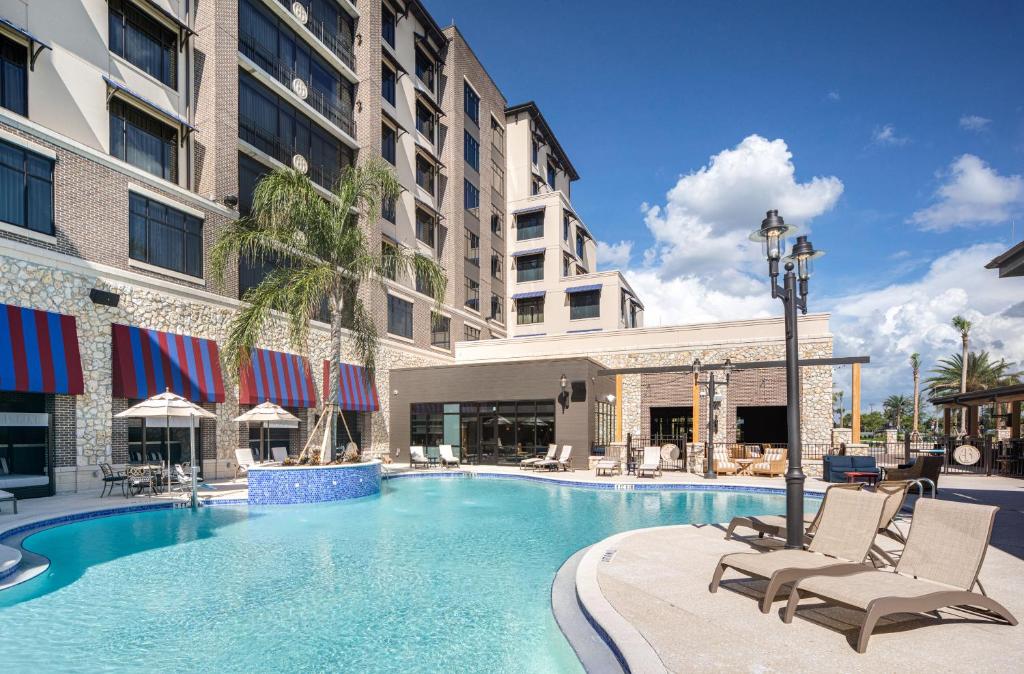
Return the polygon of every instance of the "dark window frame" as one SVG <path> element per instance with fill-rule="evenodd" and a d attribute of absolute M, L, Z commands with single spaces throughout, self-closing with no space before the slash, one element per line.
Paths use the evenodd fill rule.
<path fill-rule="evenodd" d="M 496 209 L 492 209 L 491 222 L 491 233 L 503 239 L 503 214 Z"/>
<path fill-rule="evenodd" d="M 472 310 L 479 312 L 480 293 L 480 282 L 467 276 L 466 275 L 464 285 L 465 295 L 464 306 Z"/>
<path fill-rule="evenodd" d="M 388 294 L 388 303 L 387 307 L 388 321 L 387 330 L 389 334 L 411 340 L 413 339 L 414 332 L 413 319 L 413 303 L 392 294 Z"/>
<path fill-rule="evenodd" d="M 482 332 L 481 329 L 472 326 L 464 323 L 464 341 L 480 341 Z"/>
<path fill-rule="evenodd" d="M 436 92 L 437 68 L 437 64 L 431 56 L 418 45 L 415 49 L 415 75 L 428 89 L 432 94 Z"/>
<path fill-rule="evenodd" d="M 544 228 L 545 210 L 540 210 L 527 213 L 522 213 L 516 216 L 517 241 L 521 241 L 543 238 L 544 234 Z"/>
<path fill-rule="evenodd" d="M 28 97 L 29 49 L 23 44 L 11 39 L 4 35 L 0 35 L 0 107 L 7 109 L 26 117 L 28 116 Z M 20 87 L 17 83 L 11 84 L 10 79 L 16 75 L 20 77 Z M 20 100 L 12 100 L 15 90 L 20 96 Z"/>
<path fill-rule="evenodd" d="M 433 248 L 435 244 L 437 221 L 436 216 L 425 209 L 417 207 L 415 215 L 415 226 L 417 239 Z M 421 214 L 426 217 L 421 219 Z"/>
<path fill-rule="evenodd" d="M 544 267 L 545 257 L 544 253 L 539 253 L 535 254 L 516 257 L 516 279 L 517 283 L 539 281 L 544 279 Z"/>
<path fill-rule="evenodd" d="M 468 81 L 464 81 L 464 111 L 469 118 L 479 127 L 480 97 L 470 85 Z"/>
<path fill-rule="evenodd" d="M 528 325 L 544 323 L 544 306 L 545 296 L 531 298 L 521 298 L 516 300 L 517 325 Z"/>
<path fill-rule="evenodd" d="M 503 278 L 503 273 L 504 257 L 502 253 L 492 249 L 491 262 L 491 277 L 500 280 Z"/>
<path fill-rule="evenodd" d="M 415 162 L 416 178 L 416 184 L 433 196 L 436 194 L 436 167 L 432 161 L 420 153 L 417 153 Z"/>
<path fill-rule="evenodd" d="M 393 106 L 396 106 L 397 78 L 397 73 L 383 61 L 381 67 L 381 92 L 382 98 Z"/>
<path fill-rule="evenodd" d="M 501 296 L 492 292 L 491 297 L 491 309 L 489 318 L 503 324 L 503 300 Z"/>
<path fill-rule="evenodd" d="M 465 256 L 465 261 L 478 267 L 480 262 L 480 236 L 467 227 L 464 230 Z M 473 246 L 474 239 L 476 245 Z"/>
<path fill-rule="evenodd" d="M 581 320 L 599 318 L 600 314 L 601 290 L 597 290 L 569 293 L 570 316 L 570 320 Z"/>
<path fill-rule="evenodd" d="M 178 182 L 178 130 L 158 118 L 116 97 L 109 102 L 110 154 L 146 172 L 174 183 Z M 129 127 L 160 142 L 161 155 L 159 159 L 163 173 L 155 173 L 148 168 L 133 162 L 129 157 Z"/>
<path fill-rule="evenodd" d="M 136 261 L 200 279 L 203 278 L 203 234 L 204 220 L 199 217 L 142 194 L 129 191 L 129 257 Z M 167 245 L 153 241 L 156 226 L 168 230 L 177 230 L 170 233 L 180 235 L 182 239 L 181 255 L 182 261 L 180 268 L 176 268 L 165 259 L 161 260 L 158 256 L 168 254 Z M 145 242 L 138 242 L 136 238 L 140 225 L 144 230 Z M 163 220 L 158 219 L 161 212 L 165 215 Z M 196 247 L 190 250 L 190 245 Z"/>
<path fill-rule="evenodd" d="M 450 317 L 435 312 L 431 312 L 431 345 L 438 348 L 451 349 L 451 331 L 450 327 L 451 321 Z"/>
<path fill-rule="evenodd" d="M 387 5 L 382 3 L 381 22 L 381 36 L 383 41 L 393 48 L 396 46 L 396 34 L 397 18 L 394 12 Z"/>
<path fill-rule="evenodd" d="M 174 90 L 178 89 L 178 34 L 129 0 L 108 0 L 108 47 L 111 52 L 124 59 L 152 77 Z M 132 51 L 132 46 L 139 48 L 143 40 L 152 48 L 160 51 L 161 58 L 158 66 L 146 64 L 141 54 Z M 158 67 L 158 71 L 154 72 L 154 67 Z"/>
<path fill-rule="evenodd" d="M 55 160 L 16 144 L 0 140 L 0 181 L 1 188 L 4 174 L 10 172 L 15 183 L 20 176 L 23 202 L 22 200 L 20 217 L 12 217 L 1 209 L 5 206 L 0 205 L 0 220 L 6 223 L 29 231 L 52 236 L 55 234 L 55 195 L 54 182 Z M 33 214 L 36 209 L 31 198 L 34 185 L 43 187 L 45 193 L 47 185 L 49 198 L 45 200 L 49 210 L 46 229 L 41 229 L 37 226 L 33 226 Z M 36 217 L 43 217 L 43 213 Z"/>
<path fill-rule="evenodd" d="M 478 209 L 480 204 L 480 189 L 466 178 L 464 178 L 464 206 L 465 210 L 469 210 Z"/>
<path fill-rule="evenodd" d="M 381 157 L 394 166 L 397 166 L 397 131 L 389 124 L 382 121 L 381 128 Z"/>
<path fill-rule="evenodd" d="M 464 158 L 467 164 L 479 173 L 480 161 L 480 143 L 471 135 L 467 129 L 464 129 Z"/>

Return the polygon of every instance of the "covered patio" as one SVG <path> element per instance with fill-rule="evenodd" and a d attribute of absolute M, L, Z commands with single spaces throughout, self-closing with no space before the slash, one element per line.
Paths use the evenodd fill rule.
<path fill-rule="evenodd" d="M 1024 442 L 1021 420 L 1024 397 L 1024 384 L 1011 385 L 963 393 L 957 393 L 931 398 L 930 402 L 943 410 L 943 435 L 950 440 L 948 444 L 970 444 L 982 451 L 980 466 L 989 474 L 995 473 L 1003 475 L 1024 476 Z M 953 411 L 959 409 L 964 411 L 966 437 L 957 439 L 953 423 Z M 986 407 L 990 408 L 990 428 L 983 427 L 981 411 Z"/>

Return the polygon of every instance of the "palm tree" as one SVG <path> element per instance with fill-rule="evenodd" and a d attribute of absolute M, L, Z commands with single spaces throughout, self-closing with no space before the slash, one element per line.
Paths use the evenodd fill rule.
<path fill-rule="evenodd" d="M 910 361 L 913 377 L 913 409 L 912 436 L 916 439 L 919 435 L 918 429 L 919 421 L 920 398 L 919 393 L 920 375 L 921 355 L 916 352 L 910 355 Z"/>
<path fill-rule="evenodd" d="M 245 292 L 242 305 L 231 321 L 224 354 L 228 371 L 234 374 L 260 340 L 272 312 L 284 314 L 292 346 L 305 351 L 310 321 L 321 316 L 325 307 L 330 321 L 330 380 L 337 383 L 344 331 L 349 331 L 356 354 L 370 377 L 375 369 L 378 341 L 377 327 L 359 295 L 364 282 L 371 281 L 385 287 L 385 278 L 415 274 L 424 289 L 440 306 L 447 283 L 442 269 L 430 259 L 388 246 L 385 253 L 375 248 L 357 222 L 359 213 L 371 224 L 376 224 L 381 204 L 398 196 L 400 187 L 389 165 L 377 158 L 345 170 L 326 199 L 306 176 L 289 168 L 277 169 L 261 179 L 254 191 L 251 214 L 232 222 L 220 233 L 212 250 L 212 273 L 221 280 L 228 264 L 241 257 L 274 267 L 259 284 Z M 337 421 L 337 385 L 328 387 L 323 413 L 329 415 L 327 429 L 333 439 Z"/>
<path fill-rule="evenodd" d="M 901 429 L 902 420 L 906 415 L 911 406 L 911 402 L 904 394 L 895 394 L 889 396 L 884 402 L 883 407 L 887 415 L 893 418 L 897 431 Z"/>
<path fill-rule="evenodd" d="M 966 372 L 962 366 L 963 360 L 960 354 L 954 354 L 950 357 L 939 361 L 939 365 L 931 371 L 931 376 L 924 381 L 930 397 L 934 397 L 958 392 L 962 387 L 967 391 L 981 390 L 1019 383 L 1024 373 L 1012 371 L 1014 363 L 1003 360 L 994 361 L 986 351 L 969 353 Z"/>
<path fill-rule="evenodd" d="M 832 393 L 833 409 L 833 414 L 838 416 L 838 426 L 842 426 L 844 417 L 845 410 L 843 405 L 844 391 L 842 390 L 837 390 Z"/>
<path fill-rule="evenodd" d="M 969 352 L 969 333 L 972 326 L 972 323 L 959 314 L 953 317 L 951 322 L 953 327 L 960 331 L 962 342 L 962 362 L 969 362 L 968 354 Z M 963 393 L 967 391 L 967 387 L 966 370 L 962 369 L 961 373 L 960 392 Z M 960 433 L 964 433 L 964 414 L 962 409 L 959 417 L 960 429 Z"/>

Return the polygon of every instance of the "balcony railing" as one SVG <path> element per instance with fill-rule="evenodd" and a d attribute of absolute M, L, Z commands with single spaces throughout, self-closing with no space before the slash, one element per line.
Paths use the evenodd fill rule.
<path fill-rule="evenodd" d="M 257 38 L 239 31 L 239 51 L 263 70 L 290 90 L 293 82 L 298 79 L 304 82 L 308 93 L 304 101 L 330 121 L 351 136 L 355 138 L 355 126 L 351 109 L 346 109 L 339 97 L 312 86 L 310 81 L 283 63 L 260 44 Z"/>
<path fill-rule="evenodd" d="M 296 154 L 304 154 L 293 145 L 285 143 L 280 139 L 261 129 L 255 121 L 248 117 L 240 114 L 238 121 L 240 139 L 289 167 L 293 167 L 292 160 Z M 309 163 L 306 173 L 312 181 L 330 190 L 340 177 L 340 172 L 337 166 L 331 167 Z M 308 163 L 310 157 L 306 157 Z"/>
<path fill-rule="evenodd" d="M 354 55 L 352 41 L 340 32 L 330 28 L 321 21 L 309 15 L 304 24 L 306 28 L 332 52 L 342 60 L 346 65 L 354 70 Z M 280 4 L 290 12 L 294 0 L 279 0 Z M 310 8 L 303 3 L 299 3 L 306 8 L 307 17 L 310 13 Z"/>

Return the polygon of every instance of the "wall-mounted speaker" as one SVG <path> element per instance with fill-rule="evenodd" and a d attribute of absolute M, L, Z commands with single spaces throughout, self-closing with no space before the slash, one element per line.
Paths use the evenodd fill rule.
<path fill-rule="evenodd" d="M 119 294 L 106 291 L 95 288 L 91 288 L 89 295 L 90 299 L 94 304 L 112 307 L 117 307 L 119 303 L 120 298 Z"/>
<path fill-rule="evenodd" d="M 587 398 L 587 384 L 585 380 L 580 380 L 571 382 L 571 402 L 586 402 Z"/>

